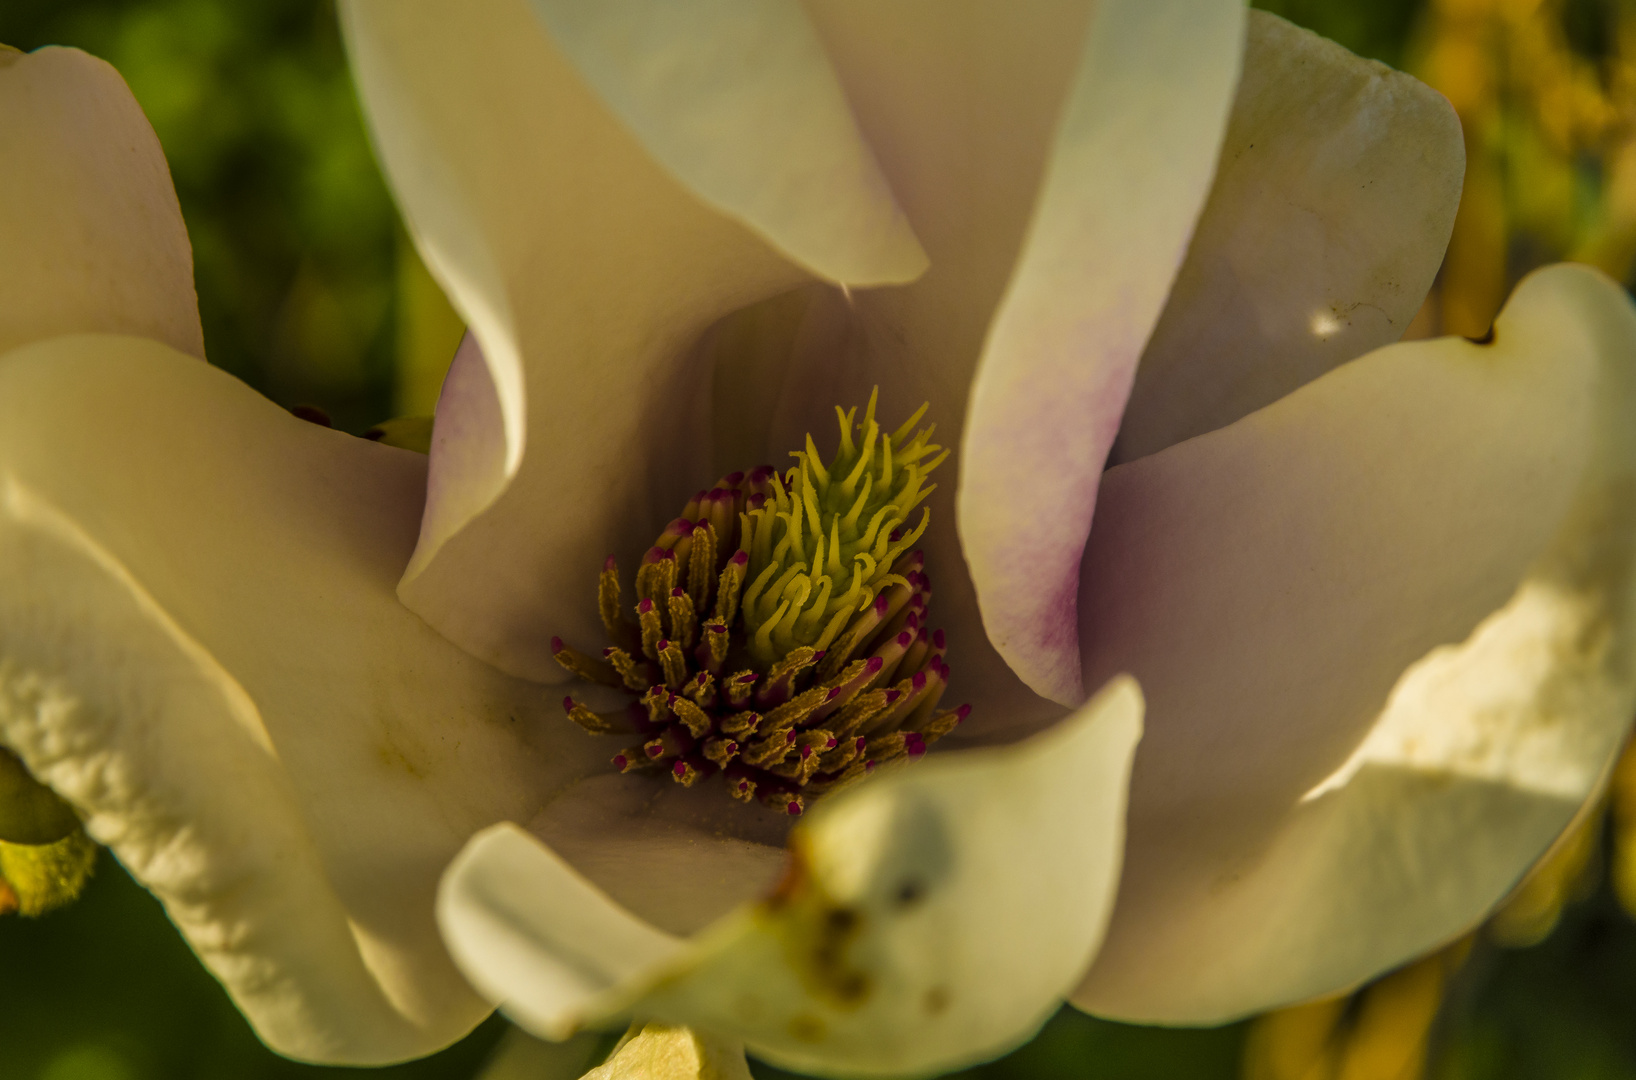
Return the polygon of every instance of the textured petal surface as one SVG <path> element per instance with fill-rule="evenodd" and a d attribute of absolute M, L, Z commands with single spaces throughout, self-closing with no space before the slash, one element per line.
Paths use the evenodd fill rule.
<path fill-rule="evenodd" d="M 497 826 L 474 839 L 443 878 L 438 913 L 452 951 L 472 980 L 519 1022 L 550 1038 L 627 1010 L 743 1039 L 755 1055 L 803 1071 L 855 1075 L 938 1070 L 995 1054 L 1031 1035 L 1078 979 L 1102 935 L 1118 875 L 1127 770 L 1141 727 L 1141 695 L 1127 678 L 1115 681 L 1063 725 L 1014 747 L 931 758 L 818 805 L 793 835 L 791 867 L 776 892 L 688 941 L 665 934 L 618 906 L 554 854 L 514 826 Z"/>
<path fill-rule="evenodd" d="M 450 645 L 397 602 L 393 587 L 415 541 L 426 459 L 299 421 L 221 372 L 153 341 L 101 335 L 58 338 L 23 347 L 0 361 L 0 740 L 86 817 L 88 829 L 163 901 L 171 918 L 273 1048 L 298 1058 L 370 1064 L 425 1054 L 466 1033 L 488 1010 L 448 960 L 433 919 L 437 875 L 473 832 L 496 819 L 529 817 L 552 792 L 602 764 L 584 736 L 552 744 L 560 715 L 535 686 L 504 677 Z"/>
<path fill-rule="evenodd" d="M 1599 783 L 1624 737 L 1636 695 L 1636 425 L 1636 313 L 1619 286 L 1586 267 L 1551 267 L 1521 283 L 1486 345 L 1455 338 L 1390 346 L 1336 370 L 1231 426 L 1109 471 L 1086 559 L 1082 606 L 1086 672 L 1131 671 L 1149 696 L 1148 729 L 1133 775 L 1128 855 L 1113 929 L 1075 1003 L 1100 1014 L 1147 1021 L 1211 1023 L 1340 990 L 1453 938 L 1481 919 L 1559 834 Z"/>
<path fill-rule="evenodd" d="M 1082 699 L 1076 613 L 1078 570 L 1104 464 L 1114 440 L 1139 357 L 1164 304 L 1210 184 L 1236 82 L 1243 39 L 1244 8 L 1233 0 L 1104 0 L 1096 9 L 1080 66 L 1069 93 L 1023 251 L 991 327 L 972 388 L 964 435 L 958 509 L 961 537 L 990 639 L 1023 681 L 1044 697 L 1069 706 Z"/>
<path fill-rule="evenodd" d="M 504 419 L 505 440 L 486 440 L 489 451 L 449 455 L 449 439 L 434 439 L 433 491 L 416 553 L 400 589 L 403 600 L 453 641 L 508 671 L 550 681 L 561 677 L 547 647 L 551 634 L 595 640 L 595 579 L 603 555 L 634 553 L 700 484 L 709 448 L 693 437 L 707 420 L 710 377 L 690 356 L 704 328 L 728 311 L 788 288 L 807 277 L 748 228 L 708 207 L 663 169 L 590 89 L 552 43 L 525 0 L 470 6 L 446 0 L 358 0 L 343 7 L 354 68 L 383 161 L 423 254 L 480 341 L 494 395 L 476 408 Z M 437 422 L 475 427 L 444 402 Z"/>
<path fill-rule="evenodd" d="M 1112 458 L 1126 461 L 1228 424 L 1342 363 L 1398 339 L 1418 309 L 1442 259 L 1461 191 L 1465 151 L 1458 119 L 1448 101 L 1427 86 L 1264 12 L 1250 11 L 1244 67 L 1210 196 L 1162 315 L 1140 362 Z"/>
<path fill-rule="evenodd" d="M 204 356 L 192 276 L 191 250 L 161 148 L 153 131 L 115 69 L 77 50 L 52 47 L 28 55 L 0 49 L 0 335 L 0 353 L 30 341 L 72 332 L 107 331 L 147 336 L 195 356 Z"/>
<path fill-rule="evenodd" d="M 555 42 L 612 111 L 634 131 L 646 149 L 701 199 L 750 225 L 791 258 L 825 279 L 864 286 L 913 280 L 926 269 L 927 259 L 862 139 L 818 37 L 798 0 L 706 0 L 681 7 L 659 0 L 608 0 L 594 5 L 562 0 L 531 0 Z"/>

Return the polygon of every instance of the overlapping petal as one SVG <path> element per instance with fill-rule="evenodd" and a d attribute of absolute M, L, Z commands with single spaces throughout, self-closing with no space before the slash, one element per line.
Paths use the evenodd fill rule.
<path fill-rule="evenodd" d="M 797 1069 L 854 1075 L 931 1071 L 986 1057 L 1028 1037 L 1078 979 L 1101 937 L 1119 868 L 1126 774 L 1141 724 L 1141 699 L 1133 681 L 1116 680 L 1064 724 L 1014 747 L 933 758 L 819 804 L 792 837 L 792 864 L 778 891 L 687 941 L 666 934 L 613 902 L 560 857 L 514 826 L 499 826 L 478 836 L 451 867 L 440 892 L 439 917 L 452 950 L 473 981 L 523 1025 L 552 1039 L 626 1010 L 743 1039 L 754 1054 Z"/>
<path fill-rule="evenodd" d="M 1133 774 L 1128 857 L 1113 929 L 1075 1003 L 1100 1014 L 1147 1021 L 1214 1022 L 1341 989 L 1465 932 L 1511 888 L 1595 791 L 1624 737 L 1636 699 L 1636 425 L 1636 314 L 1620 287 L 1586 267 L 1552 267 L 1522 282 L 1486 344 L 1454 339 L 1392 345 L 1342 367 L 1230 426 L 1109 471 L 1087 554 L 1081 605 L 1086 674 L 1131 671 L 1148 694 L 1148 731 Z"/>
<path fill-rule="evenodd" d="M 811 169 L 826 162 L 852 183 L 827 195 L 849 221 L 891 220 L 889 195 L 879 183 L 815 56 L 793 68 L 720 69 L 718 86 L 697 86 L 698 47 L 722 28 L 713 23 L 671 45 L 647 39 L 621 44 L 616 23 L 569 19 L 575 53 L 607 84 L 606 63 L 697 90 L 658 101 L 646 82 L 615 102 L 633 117 L 647 103 L 668 110 L 628 128 L 589 87 L 524 0 L 470 7 L 441 0 L 360 0 L 343 8 L 355 70 L 385 166 L 423 252 L 480 341 L 504 424 L 503 453 L 446 455 L 434 440 L 433 487 L 419 546 L 402 584 L 402 599 L 453 640 L 504 669 L 544 680 L 559 676 L 545 646 L 552 634 L 594 633 L 594 570 L 608 550 L 631 552 L 708 473 L 708 406 L 712 374 L 688 358 L 702 331 L 723 314 L 809 278 L 758 234 L 707 205 L 657 161 L 637 135 L 664 128 L 663 160 L 690 153 L 683 178 L 709 173 L 717 206 L 748 192 L 760 201 L 730 208 L 796 249 L 805 244 Z M 741 90 L 727 72 L 740 72 L 758 92 L 775 83 L 810 116 L 828 116 L 823 133 L 803 132 L 805 167 L 752 154 L 725 156 L 696 137 L 724 122 L 771 122 L 727 103 Z M 885 246 L 878 231 L 831 232 L 822 272 L 877 281 L 907 274 L 901 253 L 912 240 L 899 221 Z M 757 170 L 776 165 L 792 170 L 771 187 Z M 718 21 L 733 14 L 725 5 L 706 14 Z M 796 11 L 773 21 L 787 29 Z"/>
<path fill-rule="evenodd" d="M 1227 424 L 1281 397 L 1335 366 L 1400 338 L 1431 284 L 1447 245 L 1461 188 L 1465 152 L 1458 119 L 1447 101 L 1424 84 L 1264 12 L 1250 11 L 1244 67 L 1211 193 L 1162 315 L 1143 354 L 1111 458 L 1127 461 Z"/>
<path fill-rule="evenodd" d="M 397 602 L 393 587 L 416 539 L 426 459 L 300 422 L 220 371 L 154 341 L 102 335 L 53 338 L 0 358 L 0 740 L 85 816 L 89 831 L 164 902 L 170 916 L 270 1045 L 292 1057 L 369 1064 L 422 1055 L 464 1035 L 488 1010 L 450 963 L 432 918 L 434 887 L 441 869 L 474 831 L 495 820 L 528 817 L 554 790 L 601 766 L 603 755 L 582 736 L 552 741 L 561 719 L 535 686 L 504 677 L 452 646 Z"/>
<path fill-rule="evenodd" d="M 1142 351 L 1162 308 L 1210 186 L 1239 71 L 1245 8 L 1231 0 L 1208 3 L 1106 0 L 1095 11 L 1080 68 L 1069 92 L 1024 247 L 992 324 L 972 386 L 962 448 L 959 511 L 961 537 L 990 639 L 1023 681 L 1043 696 L 1069 706 L 1082 698 L 1075 612 L 1079 564 L 1101 476 Z"/>
<path fill-rule="evenodd" d="M 135 334 L 162 341 L 183 352 L 202 358 L 203 344 L 193 284 L 191 251 L 164 156 L 152 129 L 117 72 L 107 64 L 77 50 L 51 47 L 26 55 L 0 46 L 0 353 L 27 342 L 64 333 L 96 331 Z"/>
<path fill-rule="evenodd" d="M 638 136 L 644 148 L 703 200 L 749 225 L 791 258 L 827 280 L 858 286 L 907 283 L 925 271 L 927 258 L 861 137 L 815 30 L 798 0 L 709 0 L 680 7 L 657 0 L 613 0 L 589 6 L 568 0 L 531 0 L 553 40 L 606 105 Z"/>

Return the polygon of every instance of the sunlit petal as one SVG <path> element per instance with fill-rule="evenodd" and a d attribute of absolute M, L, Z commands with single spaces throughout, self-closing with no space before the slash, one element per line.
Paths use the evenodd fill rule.
<path fill-rule="evenodd" d="M 1110 939 L 1075 1002 L 1102 1015 L 1151 1021 L 1214 1022 L 1340 990 L 1452 939 L 1484 917 L 1560 833 L 1605 776 L 1634 711 L 1636 525 L 1636 312 L 1620 287 L 1586 267 L 1544 269 L 1521 283 L 1486 345 L 1455 338 L 1390 346 L 1340 368 L 1231 426 L 1109 471 L 1087 555 L 1081 613 L 1087 675 L 1130 670 L 1149 694 L 1148 730 L 1133 774 L 1129 854 Z"/>
<path fill-rule="evenodd" d="M 270 1046 L 295 1058 L 375 1064 L 425 1054 L 461 1037 L 488 1012 L 448 959 L 432 917 L 435 881 L 471 833 L 496 820 L 528 817 L 557 789 L 601 765 L 593 740 L 566 728 L 537 688 L 499 675 L 446 642 L 398 603 L 392 587 L 416 540 L 426 458 L 299 421 L 220 371 L 147 339 L 96 335 L 58 338 L 20 348 L 0 361 L 0 739 L 85 816 L 88 828 L 151 891 Z"/>
<path fill-rule="evenodd" d="M 106 63 L 73 49 L 49 48 L 25 55 L 0 47 L 0 353 L 27 342 L 67 333 L 96 331 L 129 333 L 152 338 L 200 358 L 203 345 L 193 284 L 191 251 L 160 143 L 118 73 Z"/>
<path fill-rule="evenodd" d="M 1448 102 L 1428 86 L 1264 12 L 1251 11 L 1244 69 L 1212 191 L 1160 321 L 1141 359 L 1112 458 L 1127 461 L 1234 421 L 1341 363 L 1402 337 L 1439 267 L 1460 197 L 1465 152 L 1459 122 Z"/>
<path fill-rule="evenodd" d="M 1126 771 L 1141 727 L 1141 697 L 1131 680 L 1117 680 L 1061 726 L 1014 747 L 931 758 L 818 805 L 792 838 L 792 865 L 778 891 L 688 941 L 664 933 L 613 902 L 554 853 L 514 826 L 498 826 L 476 837 L 446 874 L 439 898 L 439 920 L 462 969 L 515 1019 L 543 1036 L 556 1038 L 626 1010 L 741 1038 L 756 1056 L 805 1071 L 860 1075 L 943 1069 L 996 1054 L 1034 1032 L 1079 977 L 1102 935 L 1119 868 Z"/>
<path fill-rule="evenodd" d="M 920 276 L 927 259 L 856 127 L 838 81 L 809 20 L 798 0 L 697 0 L 682 7 L 659 0 L 607 0 L 591 5 L 568 0 L 531 0 L 554 41 L 607 106 L 636 133 L 644 148 L 703 200 L 752 227 L 792 259 L 828 280 L 859 286 L 902 283 Z"/>

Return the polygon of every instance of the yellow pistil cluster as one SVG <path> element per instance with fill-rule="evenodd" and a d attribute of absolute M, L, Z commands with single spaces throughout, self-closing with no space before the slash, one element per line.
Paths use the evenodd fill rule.
<path fill-rule="evenodd" d="M 627 613 L 617 567 L 610 556 L 600 576 L 599 609 L 611 643 L 598 659 L 553 640 L 553 653 L 563 666 L 583 679 L 622 688 L 634 697 L 626 709 L 597 713 L 571 696 L 563 702 L 569 718 L 595 734 L 637 733 L 643 740 L 613 756 L 620 772 L 664 770 L 684 786 L 720 772 L 733 795 L 799 815 L 808 796 L 836 789 L 895 759 L 917 757 L 966 717 L 968 709 L 937 711 L 949 678 L 943 634 L 927 626 L 931 589 L 917 543 L 930 521 L 926 510 L 912 527 L 911 514 L 932 490 L 926 477 L 948 456 L 919 425 L 925 406 L 893 433 L 880 429 L 873 396 L 860 424 L 856 410 L 838 411 L 840 447 L 826 466 L 809 436 L 794 468 L 733 473 L 693 498 L 644 556 L 635 578 L 636 603 Z"/>
<path fill-rule="evenodd" d="M 770 496 L 746 512 L 742 521 L 750 584 L 743 599 L 743 618 L 752 660 L 766 668 L 801 645 L 827 651 L 885 587 L 907 580 L 893 569 L 920 538 L 929 523 L 929 510 L 911 531 L 902 532 L 912 511 L 935 489 L 924 480 L 949 454 L 930 441 L 933 427 L 914 430 L 926 411 L 925 404 L 891 435 L 883 433 L 874 416 L 876 400 L 873 394 L 861 429 L 862 443 L 854 442 L 856 409 L 844 413 L 837 407 L 841 448 L 826 468 L 809 434 L 805 450 L 792 453 L 800 464 L 785 477 L 772 473 Z"/>

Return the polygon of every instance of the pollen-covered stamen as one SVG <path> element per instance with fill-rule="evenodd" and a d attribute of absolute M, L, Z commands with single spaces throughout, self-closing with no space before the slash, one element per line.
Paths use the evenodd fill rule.
<path fill-rule="evenodd" d="M 920 504 L 934 488 L 926 479 L 949 453 L 931 442 L 932 427 L 918 427 L 924 408 L 890 434 L 876 422 L 874 397 L 863 415 L 837 410 L 841 428 L 838 453 L 826 463 L 810 436 L 788 470 L 767 466 L 729 476 L 694 496 L 643 556 L 634 581 L 635 605 L 625 608 L 616 564 L 609 558 L 598 581 L 598 609 L 610 642 L 599 659 L 552 641 L 553 654 L 575 676 L 628 690 L 637 698 L 625 712 L 599 713 L 569 697 L 563 702 L 570 719 L 592 733 L 637 732 L 642 741 L 612 759 L 620 772 L 661 769 L 686 786 L 720 773 L 733 797 L 799 815 L 811 797 L 862 779 L 883 763 L 916 757 L 965 718 L 966 710 L 936 711 L 949 678 L 942 633 L 928 627 L 931 587 L 917 543 L 930 519 Z"/>

